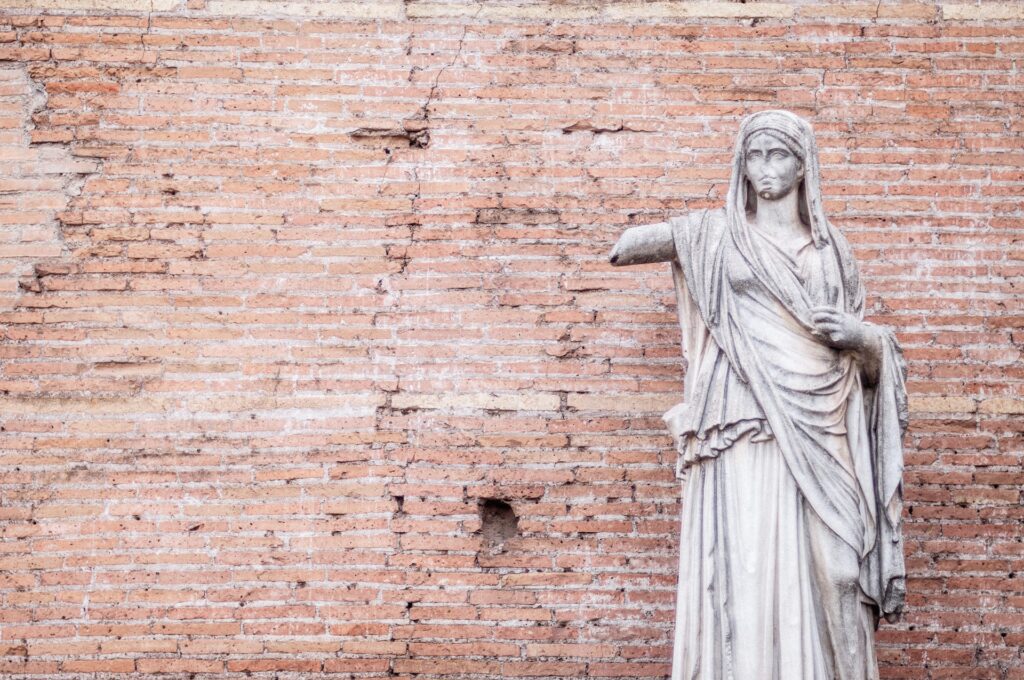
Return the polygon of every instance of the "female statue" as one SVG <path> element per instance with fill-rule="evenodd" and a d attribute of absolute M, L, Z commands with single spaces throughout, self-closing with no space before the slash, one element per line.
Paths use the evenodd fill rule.
<path fill-rule="evenodd" d="M 725 209 L 705 210 L 625 231 L 610 256 L 614 265 L 671 261 L 687 366 L 683 402 L 664 415 L 676 443 L 683 490 L 680 567 L 672 680 L 871 680 L 879 678 L 872 640 L 880 617 L 895 621 L 902 608 L 905 589 L 901 520 L 902 435 L 906 427 L 905 369 L 896 339 L 890 331 L 863 321 L 864 293 L 849 244 L 823 215 L 816 144 L 809 123 L 786 111 L 766 111 L 744 118 L 737 140 Z"/>

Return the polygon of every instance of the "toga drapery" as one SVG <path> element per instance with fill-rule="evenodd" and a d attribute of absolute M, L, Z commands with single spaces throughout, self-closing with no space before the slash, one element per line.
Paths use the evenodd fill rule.
<path fill-rule="evenodd" d="M 868 385 L 855 352 L 833 349 L 815 334 L 809 309 L 825 304 L 863 318 L 863 293 L 849 246 L 840 233 L 823 223 L 822 238 L 799 243 L 779 242 L 721 209 L 694 212 L 671 220 L 676 252 L 673 273 L 688 369 L 683 402 L 664 416 L 678 446 L 680 475 L 685 478 L 673 680 L 832 680 L 838 677 L 877 678 L 877 667 L 871 647 L 877 617 L 897 617 L 902 607 L 905 585 L 900 518 L 902 507 L 902 436 L 906 426 L 905 368 L 896 340 L 889 331 L 872 326 L 879 369 Z M 856 553 L 862 610 L 858 618 L 865 647 L 857 668 L 834 669 L 839 663 L 828 647 L 837 637 L 817 595 L 816 577 L 815 534 L 828 530 Z"/>

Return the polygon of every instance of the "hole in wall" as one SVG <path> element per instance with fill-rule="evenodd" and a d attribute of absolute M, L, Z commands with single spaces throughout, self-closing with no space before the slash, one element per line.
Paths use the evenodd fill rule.
<path fill-rule="evenodd" d="M 492 552 L 500 551 L 508 540 L 516 536 L 518 532 L 518 518 L 510 504 L 500 499 L 487 498 L 481 500 L 478 506 L 478 511 L 481 524 L 479 532 L 483 540 L 483 547 Z"/>

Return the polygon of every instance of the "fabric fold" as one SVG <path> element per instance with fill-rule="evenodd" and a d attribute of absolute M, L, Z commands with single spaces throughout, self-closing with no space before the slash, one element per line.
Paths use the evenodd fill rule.
<path fill-rule="evenodd" d="M 905 368 L 894 334 L 865 323 L 878 342 L 862 350 L 838 349 L 822 338 L 814 321 L 818 307 L 863 322 L 865 295 L 849 242 L 824 218 L 817 151 L 809 124 L 786 111 L 767 111 L 745 118 L 736 141 L 731 182 L 724 209 L 696 211 L 670 220 L 675 250 L 672 272 L 687 364 L 683 401 L 663 416 L 677 448 L 677 473 L 683 480 L 683 510 L 673 680 L 878 680 L 873 641 L 879 618 L 898 618 L 906 595 L 901 523 L 902 499 L 902 439 L 907 423 Z M 757 223 L 758 198 L 747 177 L 745 143 L 760 131 L 780 139 L 801 162 L 796 205 L 806 232 Z"/>
<path fill-rule="evenodd" d="M 825 245 L 818 249 L 823 277 L 842 278 L 842 293 L 823 288 L 824 298 L 817 299 L 793 278 L 767 286 L 766 295 L 789 315 L 752 302 L 758 295 L 744 295 L 745 276 L 758 283 L 780 269 L 784 260 L 764 262 L 771 249 L 758 249 L 748 237 L 736 238 L 724 210 L 700 212 L 671 220 L 678 256 L 673 272 L 688 364 L 683 404 L 664 415 L 678 447 L 677 470 L 681 477 L 690 464 L 719 456 L 743 435 L 778 438 L 788 468 L 805 498 L 827 525 L 865 558 L 864 591 L 871 597 L 881 616 L 894 617 L 902 606 L 904 583 L 900 526 L 902 458 L 902 434 L 906 427 L 905 370 L 894 336 L 885 333 L 877 386 L 864 387 L 853 353 L 843 353 L 829 365 L 827 352 L 802 318 L 808 316 L 806 310 L 831 298 L 857 316 L 863 315 L 863 292 L 851 268 L 849 247 L 839 233 L 830 233 Z M 748 330 L 752 323 L 784 325 L 775 334 L 779 347 Z M 848 450 L 844 457 L 835 455 L 837 437 Z M 793 343 L 789 356 L 782 343 Z"/>

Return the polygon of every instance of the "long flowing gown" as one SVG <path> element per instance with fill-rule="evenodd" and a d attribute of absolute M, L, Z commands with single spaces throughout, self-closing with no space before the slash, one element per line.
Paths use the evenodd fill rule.
<path fill-rule="evenodd" d="M 862 315 L 863 296 L 848 245 L 836 231 L 825 248 L 806 243 L 780 243 L 751 227 L 737 229 L 722 210 L 700 212 L 671 220 L 677 253 L 673 271 L 688 368 L 684 402 L 664 416 L 679 448 L 680 476 L 684 477 L 680 567 L 672 680 L 873 680 L 879 677 L 872 644 L 878 617 L 896 614 L 903 603 L 904 581 L 899 515 L 901 510 L 901 439 L 906 420 L 903 365 L 893 336 L 880 330 L 878 384 L 865 385 L 856 353 L 832 349 L 813 333 L 809 309 L 826 303 Z"/>

